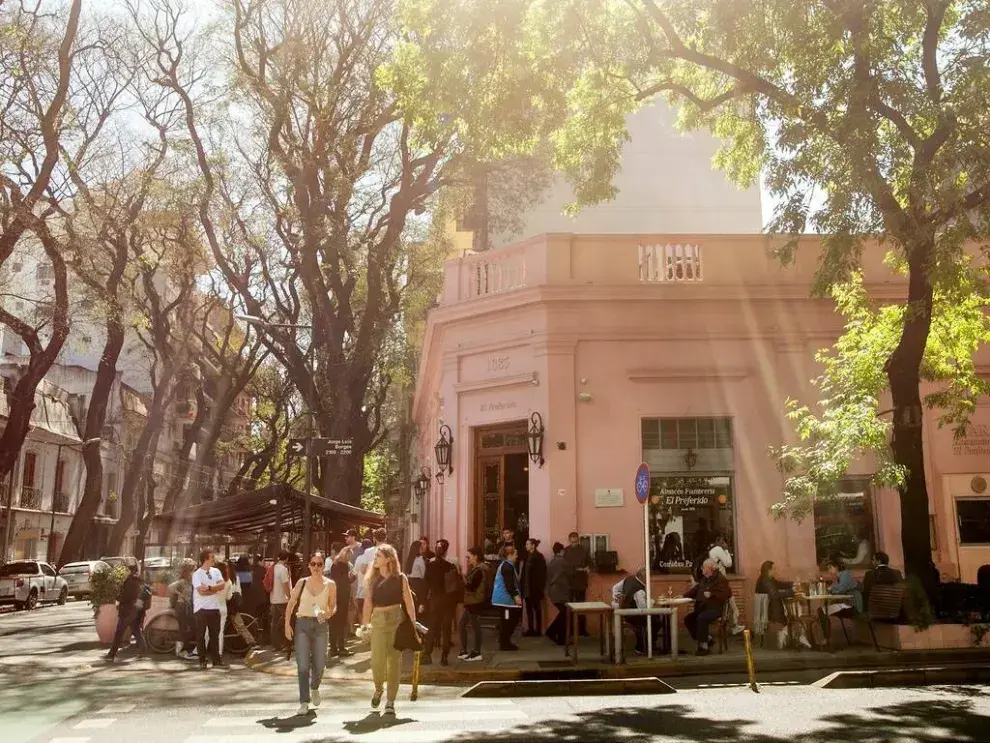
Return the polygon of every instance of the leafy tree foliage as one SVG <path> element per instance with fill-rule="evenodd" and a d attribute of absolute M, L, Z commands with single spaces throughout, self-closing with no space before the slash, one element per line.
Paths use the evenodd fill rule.
<path fill-rule="evenodd" d="M 892 459 L 900 468 L 902 540 L 907 571 L 929 579 L 931 562 L 922 432 L 921 378 L 948 364 L 969 363 L 950 354 L 966 350 L 948 335 L 930 345 L 931 332 L 950 321 L 936 316 L 962 288 L 983 286 L 987 278 L 968 259 L 986 239 L 990 214 L 990 83 L 990 17 L 984 3 L 973 0 L 812 0 L 800 3 L 779 0 L 403 0 L 407 37 L 387 78 L 425 133 L 460 138 L 468 150 L 499 155 L 531 152 L 538 142 L 551 141 L 555 163 L 575 185 L 576 207 L 610 198 L 628 113 L 660 96 L 679 110 L 681 127 L 708 129 L 725 142 L 714 162 L 740 185 L 750 185 L 761 175 L 778 204 L 769 230 L 793 236 L 811 229 L 823 233 L 818 281 L 821 292 L 848 283 L 858 271 L 865 238 L 879 234 L 906 275 L 907 294 L 899 313 L 880 312 L 896 339 L 874 363 L 883 370 L 891 400 L 890 442 Z M 947 384 L 933 400 L 946 408 L 953 423 L 964 424 L 973 386 Z M 827 493 L 842 467 L 802 472 L 816 483 L 798 490 Z M 886 423 L 863 427 L 865 438 L 852 447 L 874 441 Z M 511 111 L 509 126 L 491 126 L 492 113 Z M 776 250 L 783 262 L 793 258 L 795 238 Z M 964 335 L 972 340 L 981 334 L 972 325 Z M 836 466 L 849 459 L 844 455 L 828 458 Z M 839 428 L 818 427 L 822 438 Z M 879 336 L 858 340 L 883 346 Z"/>

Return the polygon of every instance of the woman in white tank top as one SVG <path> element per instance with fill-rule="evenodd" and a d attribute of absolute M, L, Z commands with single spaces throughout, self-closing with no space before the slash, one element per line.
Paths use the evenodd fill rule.
<path fill-rule="evenodd" d="M 286 638 L 295 643 L 300 700 L 300 706 L 297 714 L 303 716 L 308 714 L 310 701 L 315 708 L 321 704 L 320 685 L 325 668 L 329 638 L 328 621 L 336 611 L 336 588 L 334 582 L 323 575 L 325 556 L 318 550 L 309 559 L 310 575 L 299 580 L 292 592 L 286 611 L 284 628 Z M 290 622 L 294 610 L 298 606 L 294 632 Z"/>

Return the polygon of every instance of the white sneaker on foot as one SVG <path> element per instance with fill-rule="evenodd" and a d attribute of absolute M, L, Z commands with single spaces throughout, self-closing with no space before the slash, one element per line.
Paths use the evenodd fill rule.
<path fill-rule="evenodd" d="M 311 704 L 315 707 L 319 707 L 321 703 L 322 699 L 321 694 L 319 689 L 311 689 Z"/>
<path fill-rule="evenodd" d="M 298 709 L 297 708 L 296 716 L 307 716 L 309 711 L 309 705 L 306 703 L 301 703 Z"/>
<path fill-rule="evenodd" d="M 799 644 L 808 649 L 812 649 L 812 646 L 805 635 L 801 635 L 798 640 Z"/>
<path fill-rule="evenodd" d="M 182 641 L 177 641 L 174 643 L 175 651 L 175 655 L 178 657 L 182 657 L 183 644 Z"/>
<path fill-rule="evenodd" d="M 469 657 L 470 653 L 466 651 L 463 652 L 458 654 L 457 657 L 460 660 L 465 660 Z"/>
<path fill-rule="evenodd" d="M 733 635 L 737 635 L 742 633 L 745 629 L 745 625 L 736 625 L 731 631 Z"/>

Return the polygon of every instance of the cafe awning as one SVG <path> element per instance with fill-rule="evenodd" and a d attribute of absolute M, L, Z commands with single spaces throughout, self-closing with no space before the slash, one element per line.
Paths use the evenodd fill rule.
<path fill-rule="evenodd" d="M 163 513 L 155 516 L 154 526 L 173 535 L 183 533 L 206 534 L 251 534 L 281 532 L 302 533 L 304 529 L 304 493 L 283 484 L 272 484 L 257 490 L 243 491 L 237 495 L 186 507 L 177 511 Z M 313 495 L 311 499 L 312 524 L 315 531 L 329 529 L 342 532 L 345 528 L 362 526 L 377 527 L 384 524 L 384 515 L 341 502 Z"/>

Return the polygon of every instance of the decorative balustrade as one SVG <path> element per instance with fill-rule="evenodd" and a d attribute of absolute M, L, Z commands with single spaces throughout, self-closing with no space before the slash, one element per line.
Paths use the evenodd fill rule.
<path fill-rule="evenodd" d="M 502 293 L 524 287 L 526 283 L 526 253 L 522 250 L 505 250 L 478 254 L 468 259 L 464 264 L 467 270 L 468 286 L 467 296 L 471 298 L 488 296 Z"/>
<path fill-rule="evenodd" d="M 38 488 L 27 486 L 21 486 L 20 491 L 20 497 L 19 504 L 21 508 L 30 509 L 40 509 L 41 495 Z"/>
<path fill-rule="evenodd" d="M 640 281 L 649 283 L 698 282 L 703 281 L 703 263 L 701 245 L 687 244 L 645 245 L 639 244 L 639 261 Z"/>

